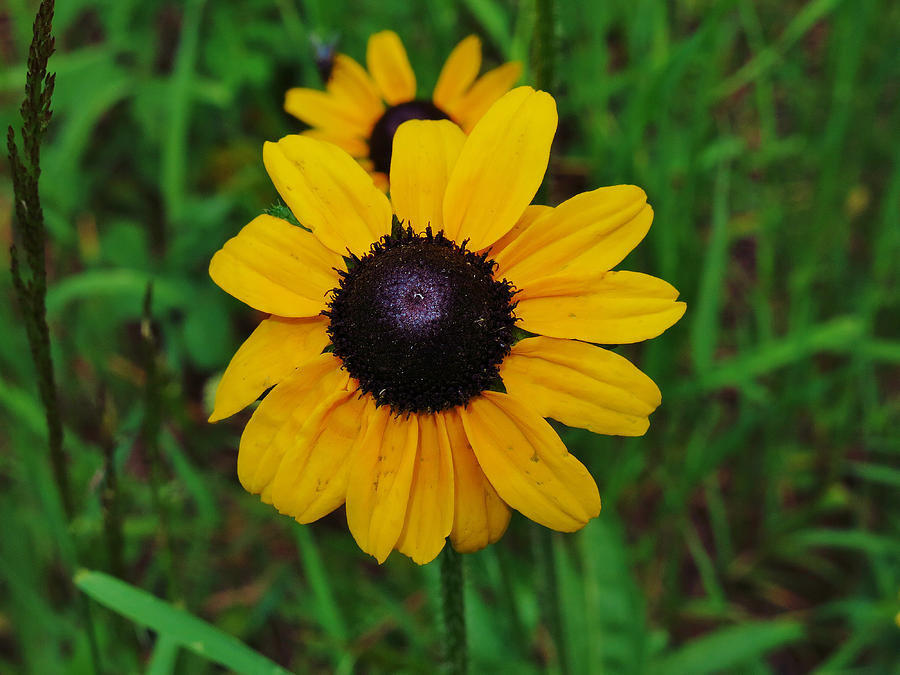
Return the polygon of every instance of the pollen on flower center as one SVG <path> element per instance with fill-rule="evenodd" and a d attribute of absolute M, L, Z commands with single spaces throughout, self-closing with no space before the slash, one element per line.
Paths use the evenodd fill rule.
<path fill-rule="evenodd" d="M 424 100 L 414 100 L 389 107 L 374 126 L 369 140 L 370 155 L 376 171 L 389 173 L 392 153 L 393 139 L 395 133 L 401 124 L 410 120 L 441 120 L 450 119 L 448 115 L 430 101 Z"/>
<path fill-rule="evenodd" d="M 374 396 L 377 403 L 390 405 L 395 412 L 436 412 L 460 405 L 491 386 L 499 378 L 499 365 L 510 350 L 515 320 L 512 286 L 506 280 L 498 281 L 493 278 L 494 262 L 464 249 L 440 234 L 415 235 L 408 230 L 397 235 L 383 237 L 362 259 L 353 259 L 348 272 L 342 272 L 340 286 L 333 291 L 326 314 L 330 320 L 328 331 L 335 354 L 353 378 L 357 378 L 361 390 Z"/>

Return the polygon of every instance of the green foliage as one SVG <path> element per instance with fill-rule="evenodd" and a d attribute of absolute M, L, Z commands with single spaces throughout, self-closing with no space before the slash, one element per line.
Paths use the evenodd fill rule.
<path fill-rule="evenodd" d="M 20 303 L 11 277 L 0 276 L 0 506 L 0 673 L 91 672 L 89 631 L 64 569 L 122 570 L 119 581 L 97 571 L 81 575 L 105 672 L 196 673 L 282 668 L 298 672 L 432 672 L 442 656 L 438 565 L 419 568 L 397 554 L 379 568 L 358 551 L 340 514 L 302 528 L 243 492 L 234 475 L 238 437 L 248 415 L 208 426 L 210 394 L 230 356 L 260 317 L 213 286 L 206 273 L 212 253 L 261 211 L 289 220 L 261 164 L 262 143 L 303 128 L 280 109 L 288 86 L 318 86 L 311 35 L 363 61 L 368 33 L 393 27 L 405 40 L 426 96 L 449 49 L 469 32 L 481 35 L 487 67 L 535 53 L 534 32 L 557 43 L 552 72 L 561 118 L 545 199 L 552 204 L 595 186 L 632 182 L 645 188 L 656 215 L 648 237 L 621 266 L 664 277 L 680 290 L 689 307 L 684 320 L 655 341 L 617 348 L 657 381 L 664 397 L 644 438 L 620 439 L 563 429 L 566 444 L 598 477 L 603 514 L 577 534 L 541 537 L 518 515 L 499 544 L 466 558 L 466 613 L 471 672 L 562 673 L 887 673 L 896 669 L 900 580 L 900 391 L 900 293 L 900 143 L 899 6 L 884 0 L 742 0 L 555 2 L 555 31 L 546 30 L 536 0 L 440 0 L 430 3 L 299 0 L 164 3 L 133 0 L 69 0 L 56 9 L 52 124 L 48 128 L 50 79 L 29 49 L 37 2 L 17 0 L 3 10 L 0 122 L 18 127 L 23 86 L 29 82 L 26 129 L 8 180 L 0 180 L 0 239 L 17 242 L 26 285 L 46 262 L 46 305 L 74 518 L 67 520 L 44 449 L 48 444 L 42 381 L 29 357 L 30 305 Z M 41 229 L 27 229 L 40 212 L 13 196 L 13 188 L 37 196 L 36 148 L 40 147 Z M 121 544 L 109 536 L 111 509 L 121 520 Z M 547 77 L 526 63 L 525 83 Z"/>

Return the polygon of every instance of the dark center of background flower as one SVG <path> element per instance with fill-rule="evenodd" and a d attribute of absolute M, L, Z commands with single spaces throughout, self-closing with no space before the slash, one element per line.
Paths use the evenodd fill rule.
<path fill-rule="evenodd" d="M 341 358 L 348 373 L 359 381 L 360 390 L 373 395 L 377 403 L 390 405 L 394 412 L 436 412 L 460 405 L 499 381 L 499 365 L 509 352 L 513 337 L 513 290 L 510 282 L 493 279 L 494 262 L 471 252 L 444 237 L 442 233 L 417 235 L 408 230 L 381 239 L 364 258 L 352 260 L 348 272 L 342 272 L 340 286 L 333 291 L 326 315 L 331 319 L 328 330 L 335 355 Z"/>
<path fill-rule="evenodd" d="M 450 117 L 430 101 L 424 100 L 414 100 L 388 108 L 373 128 L 369 141 L 370 157 L 373 161 L 375 170 L 386 173 L 390 171 L 393 138 L 398 127 L 404 122 L 415 119 L 424 120 L 439 120 L 450 119 Z"/>

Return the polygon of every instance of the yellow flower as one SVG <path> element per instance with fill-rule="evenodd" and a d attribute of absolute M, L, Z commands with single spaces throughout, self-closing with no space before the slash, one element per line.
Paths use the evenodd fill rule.
<path fill-rule="evenodd" d="M 395 547 L 421 565 L 435 558 L 449 537 L 457 551 L 473 552 L 501 538 L 513 510 L 558 531 L 576 531 L 601 510 L 596 483 L 544 418 L 604 434 L 642 435 L 661 397 L 657 386 L 625 358 L 590 343 L 632 343 L 657 336 L 682 317 L 685 307 L 670 284 L 639 272 L 609 271 L 646 235 L 653 216 L 644 191 L 634 186 L 611 186 L 575 196 L 557 207 L 529 206 L 545 172 L 557 122 L 556 103 L 549 94 L 523 86 L 504 95 L 467 136 L 450 121 L 407 121 L 394 139 L 390 201 L 351 157 L 334 145 L 304 136 L 290 136 L 264 146 L 263 160 L 274 185 L 303 228 L 268 215 L 257 217 L 213 256 L 210 276 L 226 292 L 269 315 L 239 349 L 219 382 L 212 422 L 237 412 L 274 385 L 253 414 L 241 437 L 237 471 L 244 488 L 304 524 L 316 520 L 345 503 L 349 529 L 360 547 L 382 563 Z M 405 228 L 391 226 L 394 212 Z"/>
<path fill-rule="evenodd" d="M 411 119 L 450 119 L 468 132 L 492 105 L 515 84 L 521 74 L 521 63 L 507 63 L 486 73 L 476 80 L 481 66 L 481 42 L 476 36 L 469 36 L 459 43 L 445 62 L 430 100 L 416 98 L 416 78 L 400 38 L 392 31 L 383 31 L 369 36 L 366 57 L 368 72 L 355 60 L 343 54 L 336 54 L 325 91 L 294 87 L 286 93 L 284 109 L 312 127 L 305 135 L 334 143 L 359 160 L 380 188 L 387 191 L 393 136 L 400 124 Z"/>

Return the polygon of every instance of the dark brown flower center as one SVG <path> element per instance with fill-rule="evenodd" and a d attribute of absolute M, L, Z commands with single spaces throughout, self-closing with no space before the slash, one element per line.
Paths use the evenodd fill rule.
<path fill-rule="evenodd" d="M 388 404 L 396 412 L 434 412 L 460 405 L 499 382 L 499 366 L 513 342 L 513 290 L 510 283 L 493 279 L 494 261 L 473 253 L 445 238 L 442 233 L 418 235 L 402 230 L 397 234 L 380 239 L 366 256 L 350 260 L 348 272 L 342 272 L 340 286 L 333 291 L 326 315 L 331 319 L 328 330 L 334 351 L 352 377 L 357 378 L 361 390 L 372 395 L 379 405 Z"/>

